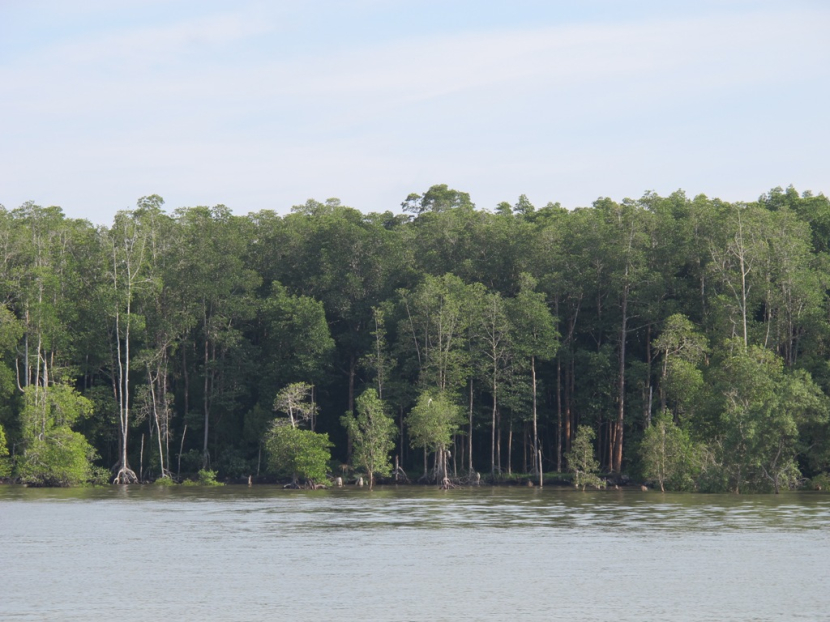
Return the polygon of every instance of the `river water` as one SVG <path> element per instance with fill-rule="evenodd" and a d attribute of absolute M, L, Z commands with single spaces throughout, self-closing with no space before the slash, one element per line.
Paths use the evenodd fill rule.
<path fill-rule="evenodd" d="M 174 488 L 118 487 L 94 489 L 42 490 L 0 486 L 0 620 L 332 620 L 561 620 L 565 621 L 830 620 L 830 495 L 805 493 L 762 496 L 679 495 L 625 491 L 578 492 L 573 490 L 488 488 L 441 491 L 416 487 L 319 491 L 285 491 L 272 487 Z"/>

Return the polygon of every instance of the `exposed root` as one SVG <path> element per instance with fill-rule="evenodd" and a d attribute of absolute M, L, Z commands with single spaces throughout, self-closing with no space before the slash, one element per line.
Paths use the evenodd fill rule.
<path fill-rule="evenodd" d="M 284 485 L 283 484 L 283 489 L 290 489 L 301 490 L 299 489 L 314 490 L 323 489 L 327 488 L 327 485 L 322 483 L 316 483 L 309 481 L 307 481 L 301 484 L 298 479 L 297 481 L 296 479 Z"/>
<path fill-rule="evenodd" d="M 456 485 L 456 484 L 451 481 L 448 477 L 444 477 L 441 481 L 441 483 L 439 488 L 442 490 L 447 490 L 458 487 Z"/>
<path fill-rule="evenodd" d="M 409 480 L 405 472 L 401 466 L 397 466 L 393 473 L 394 479 L 396 483 L 401 483 L 410 484 Z"/>
<path fill-rule="evenodd" d="M 117 473 L 112 483 L 115 484 L 131 484 L 138 483 L 139 479 L 133 470 L 126 467 L 122 467 Z"/>

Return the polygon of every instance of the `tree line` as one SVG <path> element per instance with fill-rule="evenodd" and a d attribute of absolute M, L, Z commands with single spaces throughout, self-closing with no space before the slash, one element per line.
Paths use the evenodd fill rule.
<path fill-rule="evenodd" d="M 776 187 L 752 203 L 649 193 L 637 200 L 600 198 L 590 207 L 568 210 L 553 202 L 537 208 L 526 198 L 479 210 L 465 193 L 438 185 L 405 198 L 402 211 L 364 214 L 333 199 L 296 206 L 285 216 L 267 210 L 238 217 L 223 205 L 165 210 L 161 197 L 147 195 L 105 227 L 66 217 L 60 208 L 30 203 L 0 214 L 0 476 L 36 485 L 67 485 L 90 481 L 174 481 L 199 471 L 233 479 L 272 473 L 311 483 L 353 468 L 370 477 L 409 472 L 446 485 L 484 474 L 495 480 L 521 472 L 543 483 L 543 473 L 572 471 L 578 481 L 600 484 L 595 473 L 650 480 L 663 489 L 753 491 L 789 489 L 828 470 L 830 393 L 830 203 L 825 196 Z"/>

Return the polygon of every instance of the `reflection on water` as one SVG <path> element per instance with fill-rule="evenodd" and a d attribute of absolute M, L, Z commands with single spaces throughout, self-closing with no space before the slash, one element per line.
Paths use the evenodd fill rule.
<path fill-rule="evenodd" d="M 175 488 L 130 487 L 49 491 L 0 486 L 0 527 L 5 538 L 0 550 L 3 586 L 0 598 L 0 619 L 141 620 L 155 618 L 214 620 L 350 620 L 562 619 L 567 620 L 830 620 L 830 596 L 824 577 L 830 565 L 830 497 L 820 494 L 787 494 L 776 496 L 684 495 L 615 491 L 590 493 L 553 489 L 459 489 L 445 492 L 419 488 L 366 490 L 286 491 L 273 487 Z"/>

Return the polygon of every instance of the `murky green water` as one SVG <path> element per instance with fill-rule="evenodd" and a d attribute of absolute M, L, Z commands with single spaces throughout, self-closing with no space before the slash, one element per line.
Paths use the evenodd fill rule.
<path fill-rule="evenodd" d="M 40 490 L 0 486 L 0 620 L 598 620 L 830 620 L 830 496 L 819 494 L 752 496 L 666 495 L 628 491 L 584 493 L 568 490 L 486 489 L 441 491 L 413 488 L 377 490 L 289 491 L 269 487 L 153 489 L 149 487 L 65 490 Z"/>

